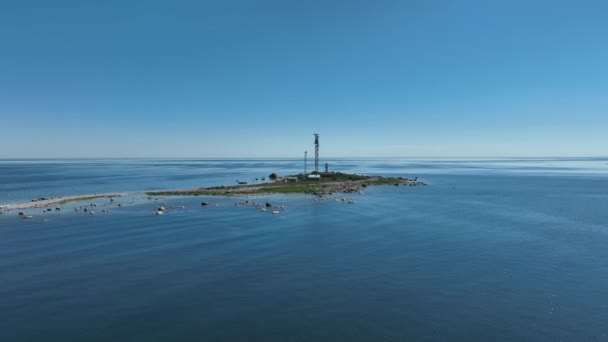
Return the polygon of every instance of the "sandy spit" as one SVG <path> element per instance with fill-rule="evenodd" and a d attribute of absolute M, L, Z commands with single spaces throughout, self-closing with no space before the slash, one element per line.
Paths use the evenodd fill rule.
<path fill-rule="evenodd" d="M 93 200 L 103 198 L 125 197 L 125 196 L 141 194 L 142 193 L 135 193 L 132 192 L 128 193 L 118 193 L 96 194 L 90 194 L 70 196 L 65 196 L 33 201 L 14 204 L 0 205 L 0 211 L 6 211 L 20 209 L 24 209 L 43 208 L 69 202 L 75 202 L 89 200 Z"/>

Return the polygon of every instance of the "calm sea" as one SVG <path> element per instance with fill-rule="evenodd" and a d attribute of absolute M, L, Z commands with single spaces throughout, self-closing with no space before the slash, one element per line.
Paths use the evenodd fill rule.
<path fill-rule="evenodd" d="M 356 204 L 329 199 L 317 200 L 309 196 L 271 196 L 256 198 L 173 197 L 156 201 L 136 198 L 120 198 L 110 207 L 108 200 L 96 200 L 95 217 L 74 211 L 68 204 L 59 214 L 29 210 L 33 220 L 20 220 L 15 212 L 0 214 L 0 341 L 146 341 L 151 340 L 236 341 L 608 341 L 608 158 L 534 159 L 485 159 L 328 159 L 330 169 L 360 173 L 418 177 L 430 184 L 426 187 L 374 187 L 352 197 Z M 0 160 L 0 205 L 63 195 L 236 184 L 236 180 L 251 182 L 274 171 L 284 174 L 302 171 L 301 160 Z M 286 206 L 278 216 L 234 203 L 244 201 L 264 201 Z M 162 217 L 151 214 L 161 201 L 168 210 Z M 202 200 L 213 205 L 200 207 Z"/>

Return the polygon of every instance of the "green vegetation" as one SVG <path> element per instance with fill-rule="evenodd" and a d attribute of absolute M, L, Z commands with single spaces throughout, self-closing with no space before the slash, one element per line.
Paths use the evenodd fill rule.
<path fill-rule="evenodd" d="M 321 181 L 325 182 L 330 181 L 354 181 L 367 180 L 373 178 L 372 176 L 368 176 L 353 174 L 349 174 L 337 172 L 335 173 L 322 173 L 322 176 Z M 302 176 L 300 173 L 299 177 Z"/>
<path fill-rule="evenodd" d="M 309 180 L 302 174 L 281 178 L 277 176 L 277 180 L 273 182 L 245 185 L 211 187 L 188 190 L 178 190 L 168 191 L 146 192 L 150 196 L 229 196 L 250 195 L 273 194 L 309 194 L 322 195 L 336 193 L 348 193 L 361 191 L 363 187 L 374 185 L 423 185 L 423 183 L 402 178 L 392 177 L 370 176 L 334 172 L 330 173 L 321 173 L 321 180 Z"/>
<path fill-rule="evenodd" d="M 257 190 L 258 194 L 270 193 L 291 194 L 299 194 L 314 193 L 313 188 L 303 182 L 301 182 L 305 184 L 291 183 L 271 184 L 264 186 Z"/>
<path fill-rule="evenodd" d="M 54 204 L 60 205 L 73 202 L 85 201 L 102 198 L 105 198 L 120 197 L 120 195 L 111 195 L 113 194 L 107 195 L 108 194 L 104 195 L 97 195 L 89 196 L 77 197 L 67 198 L 57 202 Z"/>

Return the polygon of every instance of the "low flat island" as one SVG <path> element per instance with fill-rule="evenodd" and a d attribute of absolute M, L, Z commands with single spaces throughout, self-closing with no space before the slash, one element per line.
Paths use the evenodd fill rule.
<path fill-rule="evenodd" d="M 269 182 L 250 184 L 243 184 L 231 186 L 218 186 L 193 189 L 146 191 L 142 192 L 95 194 L 48 198 L 42 198 L 34 199 L 29 202 L 0 206 L 0 213 L 16 209 L 23 209 L 46 208 L 58 206 L 69 203 L 87 201 L 97 199 L 108 198 L 113 202 L 113 198 L 123 197 L 133 195 L 162 196 L 247 196 L 281 194 L 304 194 L 320 196 L 342 193 L 361 193 L 364 187 L 381 185 L 402 186 L 423 186 L 427 184 L 415 178 L 411 179 L 400 177 L 372 176 L 334 172 L 326 172 L 309 175 L 300 174 L 282 177 L 272 173 L 269 177 Z"/>
<path fill-rule="evenodd" d="M 336 172 L 329 172 L 327 173 L 319 173 L 317 178 L 308 176 L 301 174 L 283 177 L 275 176 L 271 175 L 271 179 L 276 179 L 271 182 L 247 185 L 223 186 L 209 187 L 196 189 L 186 190 L 152 191 L 146 193 L 150 196 L 228 196 L 257 195 L 276 194 L 308 194 L 321 196 L 336 193 L 354 193 L 359 192 L 367 186 L 382 185 L 409 186 L 420 186 L 426 184 L 416 178 L 412 179 L 397 177 L 369 176 Z"/>

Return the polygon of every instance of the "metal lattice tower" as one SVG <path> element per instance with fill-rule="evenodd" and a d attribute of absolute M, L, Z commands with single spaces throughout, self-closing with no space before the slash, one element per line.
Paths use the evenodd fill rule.
<path fill-rule="evenodd" d="M 307 151 L 305 151 L 304 158 L 304 177 L 306 177 L 307 167 Z"/>
<path fill-rule="evenodd" d="M 315 138 L 315 172 L 317 172 L 318 174 L 319 160 L 319 134 L 316 133 L 314 134 Z"/>

